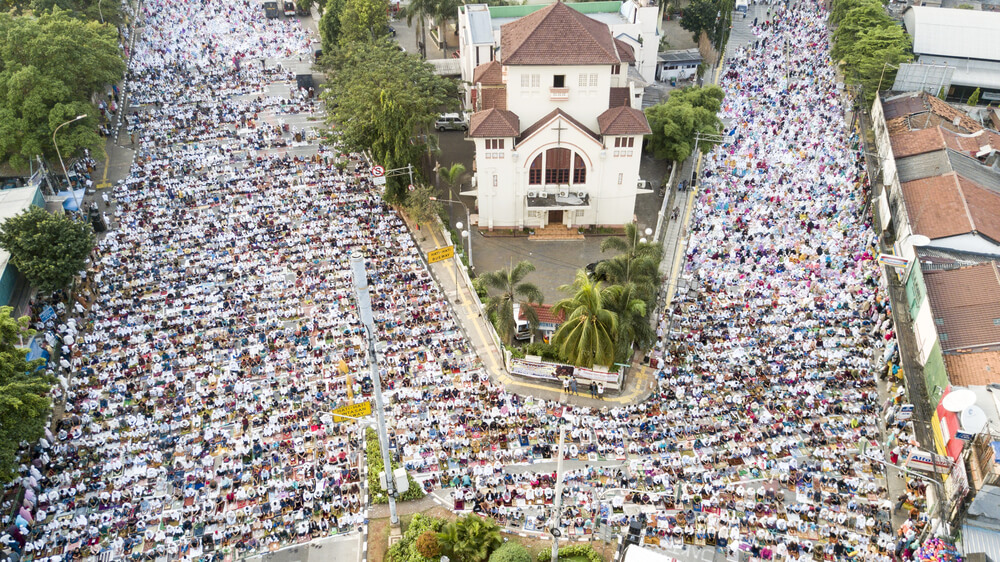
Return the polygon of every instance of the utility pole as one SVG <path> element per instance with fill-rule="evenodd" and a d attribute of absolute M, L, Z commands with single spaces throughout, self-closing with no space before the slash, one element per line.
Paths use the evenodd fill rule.
<path fill-rule="evenodd" d="M 561 512 L 563 501 L 563 489 L 564 485 L 563 464 L 563 452 L 566 427 L 564 422 L 560 419 L 560 429 L 558 447 L 558 456 L 556 472 L 555 503 L 555 510 L 552 525 L 550 531 L 553 538 L 553 543 L 551 555 L 551 562 L 558 562 L 558 540 L 561 533 Z"/>
<path fill-rule="evenodd" d="M 364 259 L 360 251 L 353 251 L 350 258 L 353 277 L 353 284 L 358 304 L 359 315 L 367 333 L 370 374 L 372 380 L 379 439 L 385 474 L 386 489 L 388 500 L 391 526 L 395 527 L 399 526 L 399 519 L 396 511 L 394 478 L 389 450 L 389 442 L 386 425 L 384 407 L 379 375 L 375 345 L 374 322 L 365 266 Z"/>

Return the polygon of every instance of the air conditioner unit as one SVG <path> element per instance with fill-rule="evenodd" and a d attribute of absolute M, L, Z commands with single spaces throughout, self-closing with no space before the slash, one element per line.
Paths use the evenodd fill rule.
<path fill-rule="evenodd" d="M 565 198 L 569 196 L 569 190 L 565 188 L 559 190 L 559 197 Z"/>
<path fill-rule="evenodd" d="M 586 193 L 582 191 L 579 191 L 574 194 L 581 199 L 586 197 Z"/>
<path fill-rule="evenodd" d="M 527 193 L 527 197 L 530 198 L 534 198 L 538 196 L 538 192 L 533 190 L 528 190 Z"/>
<path fill-rule="evenodd" d="M 547 198 L 548 194 L 547 192 L 543 191 L 542 191 L 538 193 L 538 197 L 541 198 Z"/>

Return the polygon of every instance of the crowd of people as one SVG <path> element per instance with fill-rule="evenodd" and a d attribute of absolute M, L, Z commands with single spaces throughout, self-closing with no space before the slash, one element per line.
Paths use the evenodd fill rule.
<path fill-rule="evenodd" d="M 879 469 L 882 410 L 875 379 L 892 332 L 887 300 L 874 259 L 876 239 L 863 212 L 865 181 L 827 55 L 825 13 L 812 1 L 776 6 L 754 29 L 760 40 L 729 54 L 723 113 L 737 124 L 732 142 L 711 152 L 700 182 L 683 273 L 686 296 L 663 316 L 656 350 L 663 360 L 658 389 L 645 403 L 602 409 L 569 406 L 506 392 L 484 373 L 402 221 L 363 177 L 366 163 L 325 147 L 293 154 L 294 135 L 279 123 L 282 116 L 320 111 L 312 94 L 295 91 L 293 76 L 277 62 L 309 53 L 310 37 L 290 20 L 265 20 L 257 4 L 235 0 L 153 0 L 142 4 L 146 23 L 129 68 L 136 111 L 126 120 L 139 145 L 129 177 L 114 188 L 114 227 L 96 249 L 88 275 L 94 302 L 74 304 L 85 320 L 59 325 L 69 377 L 59 380 L 66 413 L 22 470 L 24 514 L 6 538 L 33 560 L 58 561 L 101 555 L 115 559 L 209 559 L 262 552 L 357 528 L 368 513 L 361 473 L 364 445 L 355 423 L 335 421 L 328 411 L 370 397 L 364 332 L 354 309 L 348 255 L 358 250 L 366 257 L 380 339 L 386 344 L 377 359 L 387 404 L 392 448 L 426 490 L 447 489 L 455 510 L 480 513 L 518 530 L 541 531 L 552 516 L 560 427 L 566 428 L 564 457 L 579 461 L 568 475 L 560 521 L 568 535 L 585 536 L 605 526 L 619 532 L 638 522 L 645 544 L 713 546 L 763 560 L 845 558 L 884 561 L 904 550 L 888 516 L 894 510 Z M 290 95 L 273 95 L 275 83 Z"/>

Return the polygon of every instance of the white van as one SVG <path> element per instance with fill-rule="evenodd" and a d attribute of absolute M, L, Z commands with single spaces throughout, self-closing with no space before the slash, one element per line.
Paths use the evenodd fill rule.
<path fill-rule="evenodd" d="M 530 323 L 526 320 L 520 318 L 520 304 L 516 302 L 513 306 L 513 315 L 515 320 L 516 328 L 514 336 L 514 339 L 518 341 L 527 341 L 531 339 L 532 333 Z"/>
<path fill-rule="evenodd" d="M 735 10 L 746 14 L 749 8 L 749 4 L 748 0 L 735 0 Z"/>

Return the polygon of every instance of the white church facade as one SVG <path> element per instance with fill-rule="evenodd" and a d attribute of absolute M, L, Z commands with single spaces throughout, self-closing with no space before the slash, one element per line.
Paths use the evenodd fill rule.
<path fill-rule="evenodd" d="M 635 49 L 627 41 L 614 37 L 608 25 L 561 2 L 556 3 L 499 26 L 499 34 L 493 33 L 488 11 L 484 5 L 466 5 L 460 13 L 460 34 L 464 34 L 462 51 L 463 62 L 463 72 L 469 69 L 467 101 L 472 111 L 468 139 L 475 143 L 475 194 L 481 230 L 537 228 L 560 224 L 568 228 L 596 225 L 617 227 L 633 220 L 636 195 L 639 191 L 639 169 L 643 138 L 650 130 L 641 108 L 644 81 L 635 68 Z"/>

